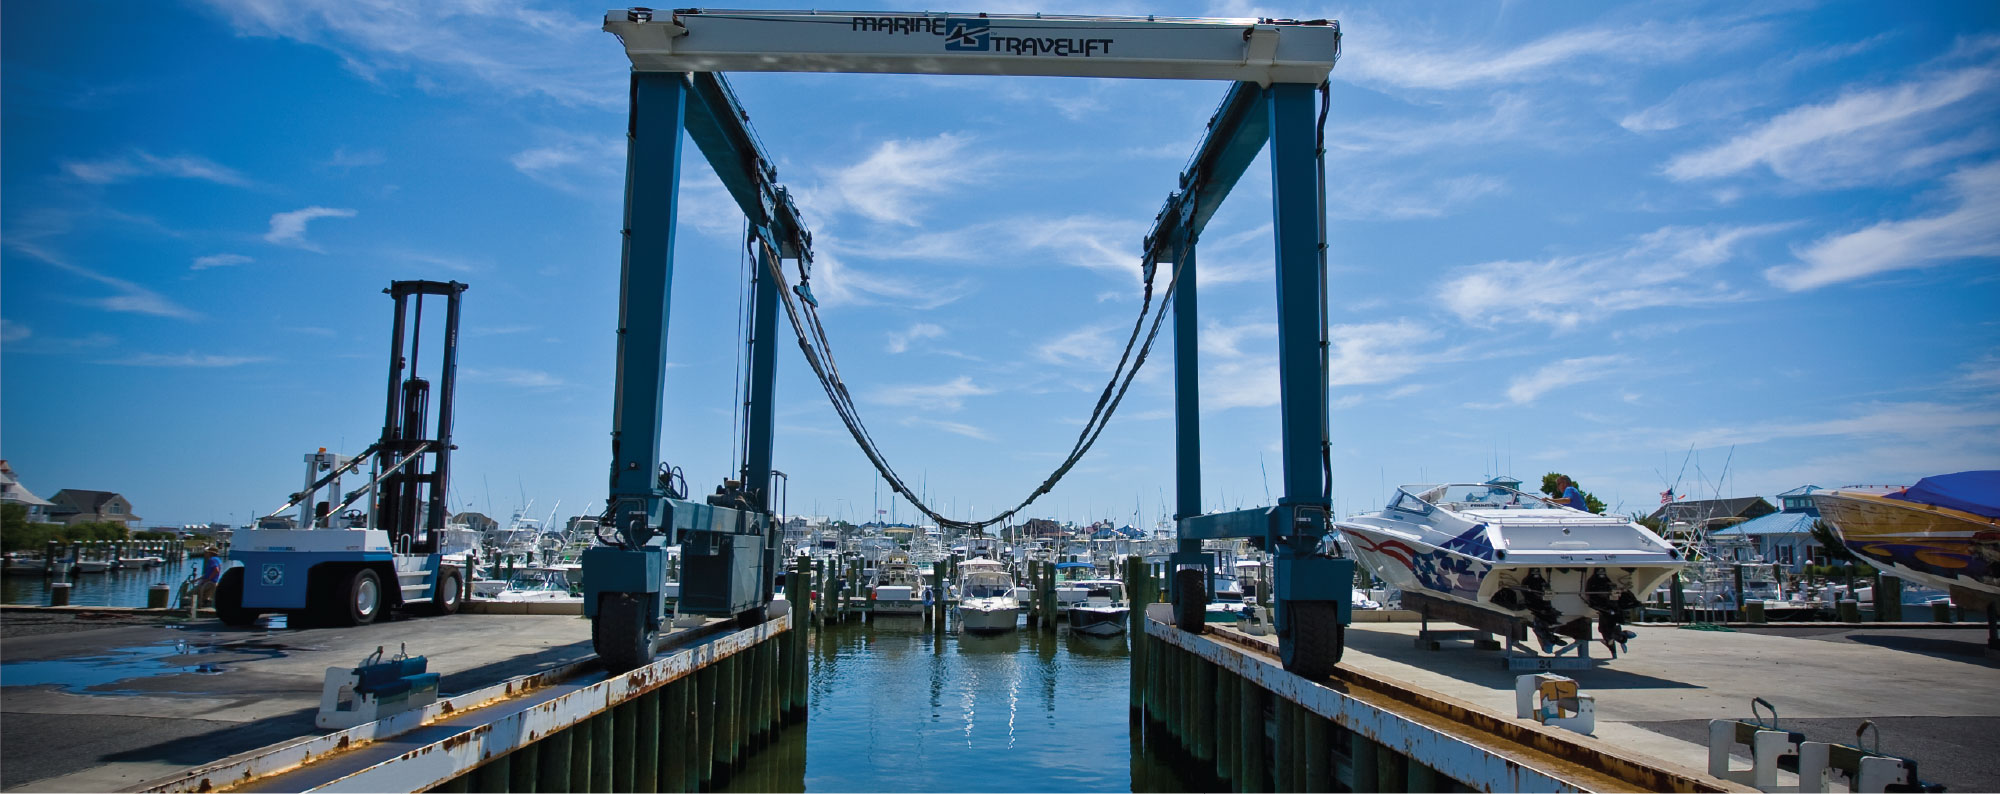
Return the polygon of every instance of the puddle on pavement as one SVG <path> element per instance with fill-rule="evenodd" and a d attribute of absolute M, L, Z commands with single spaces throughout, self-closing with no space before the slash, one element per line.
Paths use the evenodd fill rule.
<path fill-rule="evenodd" d="M 182 674 L 221 675 L 243 662 L 284 657 L 287 646 L 267 641 L 232 642 L 226 644 L 181 639 L 115 649 L 105 654 L 54 660 L 23 661 L 0 664 L 0 687 L 54 685 L 74 694 L 130 694 L 138 692 L 111 686 L 136 679 Z"/>

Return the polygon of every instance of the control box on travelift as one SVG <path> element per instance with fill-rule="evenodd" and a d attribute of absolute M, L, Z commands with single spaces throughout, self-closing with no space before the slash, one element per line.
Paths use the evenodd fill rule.
<path fill-rule="evenodd" d="M 305 456 L 304 487 L 284 504 L 234 536 L 230 556 L 242 565 L 226 570 L 216 591 L 216 615 L 228 625 L 248 625 L 263 613 L 284 613 L 296 621 L 349 626 L 373 622 L 386 610 L 414 606 L 434 614 L 452 614 L 459 606 L 470 548 L 454 548 L 446 540 L 447 507 L 460 302 L 467 285 L 458 282 L 395 281 L 384 292 L 392 297 L 395 309 L 382 438 L 358 455 L 348 456 L 320 449 Z M 432 320 L 443 341 L 432 362 L 436 381 L 422 378 L 424 325 L 423 308 L 426 295 L 445 299 L 445 316 Z M 350 492 L 341 488 L 343 477 L 367 478 L 364 485 Z"/>

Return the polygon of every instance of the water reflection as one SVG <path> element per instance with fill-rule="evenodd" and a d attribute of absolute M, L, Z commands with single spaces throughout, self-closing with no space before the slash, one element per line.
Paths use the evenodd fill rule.
<path fill-rule="evenodd" d="M 920 617 L 830 627 L 819 634 L 809 676 L 811 701 L 808 724 L 790 727 L 746 762 L 724 791 L 1176 791 L 1215 789 L 1220 783 L 1200 770 L 1176 768 L 1158 740 L 1150 746 L 1128 728 L 1128 638 L 1027 630 L 991 635 L 933 634 Z"/>
<path fill-rule="evenodd" d="M 198 571 L 201 558 L 195 557 L 183 565 L 109 571 L 98 573 L 74 573 L 68 579 L 45 577 L 39 574 L 9 574 L 0 578 L 0 603 L 20 605 L 46 606 L 49 602 L 49 584 L 59 581 L 71 583 L 71 604 L 78 606 L 146 607 L 149 588 L 157 584 L 166 584 L 177 590 L 180 584 Z"/>

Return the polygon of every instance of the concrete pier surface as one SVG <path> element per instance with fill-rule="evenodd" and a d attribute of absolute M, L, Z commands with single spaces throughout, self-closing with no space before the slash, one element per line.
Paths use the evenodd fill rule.
<path fill-rule="evenodd" d="M 462 614 L 444 618 L 411 618 L 352 628 L 228 628 L 209 616 L 193 622 L 146 622 L 133 617 L 102 628 L 83 622 L 68 631 L 8 631 L 0 671 L 0 790 L 114 791 L 286 739 L 323 733 L 313 724 L 327 667 L 352 667 L 381 645 L 390 656 L 406 645 L 409 654 L 428 656 L 430 671 L 441 673 L 440 692 L 457 693 L 590 657 L 589 623 L 579 616 Z M 37 620 L 10 609 L 0 622 Z"/>
<path fill-rule="evenodd" d="M 2000 772 L 1990 761 L 2000 754 L 2000 663 L 1984 654 L 1985 627 L 1893 628 L 1815 626 L 1789 629 L 1780 625 L 1728 632 L 1640 626 L 1627 654 L 1595 670 L 1563 671 L 1596 699 L 1598 738 L 1697 772 L 1706 771 L 1708 720 L 1751 718 L 1751 698 L 1761 697 L 1775 705 L 1784 728 L 1806 733 L 1809 739 L 1851 744 L 1861 720 L 1873 720 L 1879 728 L 1882 751 L 1917 759 L 1921 776 L 1955 791 L 2000 791 Z M 1501 652 L 1475 650 L 1469 642 L 1446 642 L 1438 652 L 1414 647 L 1419 626 L 1406 623 L 1357 623 L 1349 628 L 1342 665 L 1389 677 L 1512 716 L 1516 673 L 1500 669 Z"/>

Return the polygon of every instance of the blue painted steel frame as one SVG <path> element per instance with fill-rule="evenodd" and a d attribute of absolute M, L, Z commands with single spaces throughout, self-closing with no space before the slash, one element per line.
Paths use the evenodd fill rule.
<path fill-rule="evenodd" d="M 1294 627 L 1288 602 L 1305 600 L 1337 602 L 1342 623 L 1348 621 L 1351 604 L 1352 561 L 1318 556 L 1317 548 L 1328 527 L 1331 506 L 1324 489 L 1322 451 L 1327 405 L 1322 376 L 1321 330 L 1324 320 L 1320 262 L 1324 217 L 1320 199 L 1321 159 L 1315 119 L 1315 87 L 1301 84 L 1258 85 L 1238 82 L 1225 97 L 1176 192 L 1169 197 L 1145 243 L 1149 256 L 1156 261 L 1187 257 L 1174 300 L 1178 550 L 1170 564 L 1204 564 L 1198 543 L 1204 538 L 1259 537 L 1276 558 L 1275 626 L 1281 641 L 1288 641 Z M 1193 248 L 1207 222 L 1267 141 L 1270 145 L 1276 269 L 1283 491 L 1278 506 L 1203 516 L 1200 509 L 1200 459 Z"/>

